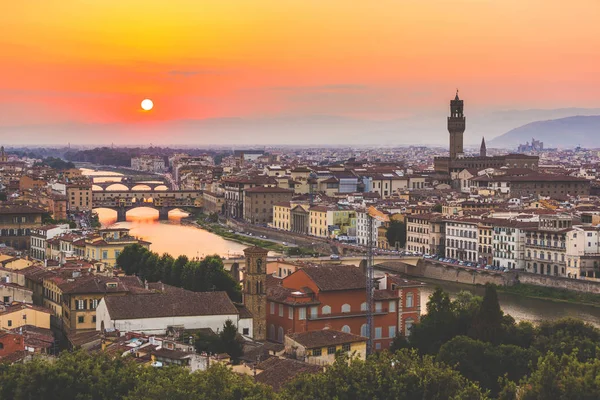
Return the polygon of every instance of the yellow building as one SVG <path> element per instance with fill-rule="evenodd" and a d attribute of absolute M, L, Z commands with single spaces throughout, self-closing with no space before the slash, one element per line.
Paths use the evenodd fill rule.
<path fill-rule="evenodd" d="M 273 220 L 272 227 L 276 229 L 282 229 L 280 230 L 290 231 L 291 211 L 291 206 L 290 202 L 282 202 L 274 204 L 273 209 Z"/>
<path fill-rule="evenodd" d="M 286 353 L 289 357 L 306 362 L 310 364 L 324 365 L 331 364 L 335 361 L 336 354 L 342 353 L 362 360 L 366 360 L 366 354 L 367 338 L 353 334 L 329 329 L 320 330 L 289 334 L 285 336 L 284 344 Z"/>
<path fill-rule="evenodd" d="M 314 236 L 321 237 L 328 237 L 328 220 L 327 222 L 328 207 L 324 206 L 314 206 L 309 208 L 309 234 Z"/>
<path fill-rule="evenodd" d="M 68 200 L 69 210 L 72 211 L 91 211 L 93 207 L 92 202 L 92 184 L 89 182 L 81 182 L 83 183 L 71 184 L 67 185 L 66 192 Z"/>
<path fill-rule="evenodd" d="M 31 325 L 40 328 L 50 329 L 50 311 L 45 308 L 29 304 L 14 302 L 16 303 L 6 306 L 0 306 L 0 329 L 12 329 L 21 327 L 25 325 Z"/>
<path fill-rule="evenodd" d="M 109 267 L 114 267 L 118 257 L 125 247 L 132 244 L 139 244 L 147 248 L 150 248 L 150 242 L 144 241 L 130 235 L 129 229 L 123 228 L 115 228 L 111 229 L 105 229 L 99 230 L 97 234 L 85 238 L 85 248 L 84 257 L 88 260 L 97 260 Z"/>

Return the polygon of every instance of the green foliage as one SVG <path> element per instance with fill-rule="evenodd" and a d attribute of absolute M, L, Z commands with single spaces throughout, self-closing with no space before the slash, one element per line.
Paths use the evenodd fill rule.
<path fill-rule="evenodd" d="M 578 320 L 568 318 L 553 322 L 542 322 L 537 329 L 537 334 L 532 345 L 543 354 L 551 352 L 559 356 L 565 354 L 569 354 L 576 353 L 577 359 L 582 362 L 599 357 L 599 351 L 597 346 L 600 341 L 600 331 L 591 325 Z"/>
<path fill-rule="evenodd" d="M 400 248 L 405 247 L 407 234 L 406 231 L 406 225 L 403 221 L 392 220 L 389 225 L 386 233 L 386 237 L 390 246 L 395 248 L 397 243 Z"/>
<path fill-rule="evenodd" d="M 432 209 L 433 212 L 442 213 L 443 209 L 443 208 L 442 204 L 439 203 L 435 205 Z"/>
<path fill-rule="evenodd" d="M 500 307 L 495 286 L 487 284 L 485 289 L 485 293 L 480 307 L 471 325 L 471 331 L 470 336 L 476 339 L 497 344 L 503 339 L 503 320 L 504 314 Z"/>
<path fill-rule="evenodd" d="M 68 224 L 69 228 L 73 229 L 77 228 L 77 225 L 75 221 L 64 219 L 56 220 L 51 217 L 50 213 L 44 213 L 42 216 L 42 224 L 45 225 L 57 225 Z"/>
<path fill-rule="evenodd" d="M 35 165 L 40 165 L 47 166 L 56 170 L 64 170 L 71 169 L 75 168 L 75 166 L 72 162 L 66 161 L 62 159 L 53 157 L 49 157 L 45 158 L 40 162 Z"/>
<path fill-rule="evenodd" d="M 446 365 L 438 363 L 430 356 L 421 357 L 414 351 L 405 350 L 392 354 L 385 352 L 372 356 L 365 361 L 355 360 L 349 363 L 346 357 L 338 357 L 333 365 L 326 369 L 323 373 L 302 375 L 286 385 L 281 395 L 282 399 L 290 400 L 319 399 L 359 400 L 394 399 L 398 400 L 421 399 L 474 399 L 487 399 L 486 395 L 474 384 Z"/>
<path fill-rule="evenodd" d="M 218 255 L 208 256 L 201 260 L 189 260 L 186 256 L 181 256 L 176 259 L 167 254 L 160 256 L 138 244 L 134 244 L 124 248 L 117 260 L 117 265 L 123 269 L 127 275 L 137 275 L 142 279 L 152 282 L 161 281 L 168 284 L 196 292 L 211 291 L 225 291 L 233 301 L 241 301 L 241 288 L 238 282 L 224 269 L 222 260 Z"/>
<path fill-rule="evenodd" d="M 553 288 L 520 283 L 519 284 L 508 286 L 501 286 L 497 287 L 498 291 L 517 294 L 524 296 L 560 302 L 566 302 L 582 304 L 600 305 L 600 294 L 585 292 L 578 292 L 565 289 Z"/>
<path fill-rule="evenodd" d="M 54 362 L 44 361 L 39 359 L 25 364 L 0 365 L 0 399 L 27 400 L 75 399 L 79 400 L 152 399 L 178 399 L 182 400 L 209 399 L 237 400 L 242 399 L 274 399 L 274 393 L 270 388 L 256 383 L 249 377 L 236 374 L 221 365 L 214 365 L 208 371 L 191 373 L 180 367 L 153 368 L 140 366 L 126 357 L 111 358 L 104 354 L 91 355 L 83 352 L 65 352 Z"/>
<path fill-rule="evenodd" d="M 526 349 L 513 345 L 494 345 L 462 336 L 457 336 L 442 346 L 436 360 L 455 367 L 464 376 L 468 379 L 479 382 L 482 388 L 489 389 L 495 396 L 500 390 L 498 377 L 505 376 L 512 381 L 517 381 L 530 372 L 530 366 L 534 365 L 540 354 L 534 349 Z"/>

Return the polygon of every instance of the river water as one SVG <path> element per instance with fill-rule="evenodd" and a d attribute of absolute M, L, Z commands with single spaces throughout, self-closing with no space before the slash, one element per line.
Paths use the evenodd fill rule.
<path fill-rule="evenodd" d="M 107 209 L 96 209 L 103 226 L 129 228 L 132 235 L 139 237 L 152 243 L 151 250 L 161 254 L 166 252 L 174 256 L 185 255 L 189 257 L 202 257 L 215 254 L 225 257 L 241 256 L 246 245 L 224 239 L 219 236 L 204 230 L 191 226 L 182 225 L 180 220 L 188 214 L 177 210 L 170 212 L 168 221 L 158 221 L 158 211 L 150 208 L 137 208 L 127 212 L 127 222 L 116 222 L 117 216 L 115 211 Z M 591 306 L 554 302 L 505 293 L 498 293 L 500 304 L 504 312 L 511 315 L 518 321 L 524 320 L 534 322 L 538 322 L 542 320 L 554 320 L 566 317 L 579 318 L 600 328 L 600 308 Z M 426 313 L 426 305 L 429 296 L 434 290 L 436 286 L 440 286 L 453 297 L 461 290 L 467 290 L 482 296 L 485 288 L 449 282 L 428 280 L 427 285 L 422 288 L 421 303 L 422 312 Z M 83 173 L 102 175 L 114 175 L 118 179 L 123 176 L 116 173 L 96 172 L 88 170 Z M 113 178 L 95 178 L 96 182 L 113 180 Z"/>

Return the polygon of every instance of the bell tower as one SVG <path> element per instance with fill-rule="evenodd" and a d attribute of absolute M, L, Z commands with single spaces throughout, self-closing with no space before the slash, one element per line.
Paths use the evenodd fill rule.
<path fill-rule="evenodd" d="M 243 282 L 243 303 L 253 316 L 253 337 L 255 340 L 262 341 L 266 340 L 266 327 L 267 307 L 266 284 L 267 272 L 266 265 L 268 250 L 255 246 L 244 249 L 246 267 Z"/>
<path fill-rule="evenodd" d="M 448 118 L 448 129 L 450 137 L 450 146 L 449 150 L 450 154 L 450 159 L 455 159 L 463 157 L 463 135 L 466 128 L 466 119 L 463 113 L 463 100 L 459 100 L 458 91 L 457 89 L 455 99 L 450 101 L 450 108 L 451 114 Z"/>

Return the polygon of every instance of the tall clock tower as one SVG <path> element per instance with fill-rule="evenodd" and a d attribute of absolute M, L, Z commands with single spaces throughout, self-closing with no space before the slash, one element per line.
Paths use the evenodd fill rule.
<path fill-rule="evenodd" d="M 255 246 L 244 249 L 246 269 L 245 270 L 243 286 L 243 302 L 245 306 L 253 315 L 253 337 L 255 340 L 262 341 L 266 340 L 267 326 L 266 320 L 267 314 L 267 307 L 266 284 L 267 273 L 266 266 L 268 250 Z"/>
<path fill-rule="evenodd" d="M 448 119 L 448 129 L 450 137 L 450 146 L 449 150 L 450 154 L 450 159 L 454 160 L 463 156 L 463 136 L 466 126 L 466 119 L 463 113 L 463 100 L 459 100 L 458 91 L 457 89 L 455 99 L 450 101 L 450 107 L 451 115 Z"/>

